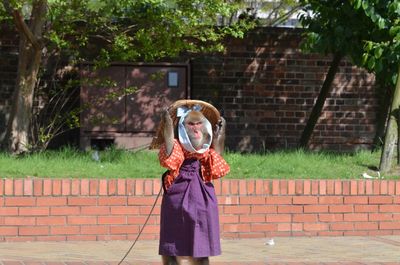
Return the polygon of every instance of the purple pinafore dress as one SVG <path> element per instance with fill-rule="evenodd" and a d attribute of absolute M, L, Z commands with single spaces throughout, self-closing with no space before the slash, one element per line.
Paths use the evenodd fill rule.
<path fill-rule="evenodd" d="M 167 191 L 164 192 L 161 208 L 161 220 L 160 235 L 159 254 L 166 256 L 181 256 L 204 257 L 220 255 L 221 253 L 219 230 L 218 204 L 212 182 L 204 183 L 200 174 L 200 161 L 193 159 L 187 159 L 183 163 L 180 169 L 179 174 Z"/>

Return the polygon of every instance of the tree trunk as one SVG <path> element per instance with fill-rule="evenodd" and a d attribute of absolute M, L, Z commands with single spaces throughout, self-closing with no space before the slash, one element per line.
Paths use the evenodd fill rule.
<path fill-rule="evenodd" d="M 379 168 L 382 173 L 386 173 L 391 169 L 391 165 L 393 158 L 397 135 L 397 125 L 398 127 L 397 119 L 399 110 L 400 102 L 400 67 L 399 67 L 397 80 L 395 89 L 390 110 L 390 114 L 386 131 L 383 149 L 381 155 L 380 164 Z"/>
<path fill-rule="evenodd" d="M 315 126 L 320 116 L 325 102 L 328 95 L 331 90 L 332 84 L 342 58 L 343 57 L 341 53 L 336 53 L 332 61 L 328 72 L 326 76 L 320 92 L 317 100 L 312 110 L 309 118 L 300 138 L 299 145 L 300 148 L 307 148 L 312 134 Z"/>
<path fill-rule="evenodd" d="M 14 21 L 18 30 L 20 39 L 19 44 L 19 58 L 16 85 L 13 96 L 13 104 L 8 123 L 5 139 L 4 139 L 6 147 L 11 153 L 21 153 L 27 151 L 29 144 L 29 132 L 32 112 L 34 91 L 41 62 L 42 54 L 42 44 L 41 42 L 47 9 L 47 1 L 43 0 L 37 0 L 32 2 L 32 11 L 28 27 L 19 10 L 11 9 L 7 0 L 3 2 L 8 11 L 13 15 Z"/>

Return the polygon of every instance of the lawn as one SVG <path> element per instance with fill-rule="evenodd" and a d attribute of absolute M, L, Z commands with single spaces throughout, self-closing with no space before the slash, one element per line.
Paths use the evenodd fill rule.
<path fill-rule="evenodd" d="M 78 151 L 71 148 L 65 148 L 58 151 L 50 151 L 17 157 L 4 153 L 0 153 L 0 177 L 23 177 L 27 176 L 36 177 L 71 178 L 158 178 L 165 170 L 159 165 L 156 151 L 145 150 L 134 152 L 115 149 L 97 152 L 93 151 L 87 152 Z M 379 165 L 380 152 L 361 151 L 350 154 L 344 154 L 324 152 L 310 152 L 294 150 L 257 154 L 244 154 L 229 152 L 224 155 L 232 170 L 226 177 L 231 178 L 293 179 L 361 179 L 364 172 L 374 177 L 378 175 L 373 169 Z M 383 176 L 387 179 L 400 178 L 400 173 L 397 168 Z"/>

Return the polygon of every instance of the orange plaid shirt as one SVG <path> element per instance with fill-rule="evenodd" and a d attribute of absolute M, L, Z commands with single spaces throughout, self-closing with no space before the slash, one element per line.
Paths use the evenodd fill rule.
<path fill-rule="evenodd" d="M 166 148 L 165 144 L 162 145 L 159 152 L 159 160 L 161 165 L 169 170 L 164 179 L 164 184 L 167 189 L 171 186 L 176 177 L 179 175 L 179 171 L 181 166 L 185 159 L 189 159 L 193 158 L 199 160 L 201 165 L 201 169 L 202 177 L 205 182 L 209 182 L 213 179 L 217 179 L 222 177 L 229 173 L 230 169 L 229 165 L 226 162 L 214 149 L 210 148 L 205 152 L 201 154 L 197 153 L 192 153 L 184 149 L 178 141 L 177 139 L 174 139 L 174 144 L 173 148 L 172 153 L 168 156 L 166 152 Z"/>

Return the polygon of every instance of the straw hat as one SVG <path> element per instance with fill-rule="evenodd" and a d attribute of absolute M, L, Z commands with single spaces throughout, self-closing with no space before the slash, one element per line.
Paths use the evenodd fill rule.
<path fill-rule="evenodd" d="M 196 105 L 200 105 L 202 114 L 208 119 L 213 129 L 220 119 L 220 114 L 218 110 L 212 105 L 206 102 L 199 100 L 182 99 L 176 101 L 168 107 L 168 110 L 173 122 L 174 128 L 176 128 L 179 121 L 179 117 L 177 117 L 177 108 L 185 106 L 191 108 Z M 153 139 L 149 149 L 159 148 L 164 142 L 163 131 L 164 123 L 162 119 L 157 130 L 156 135 Z"/>

